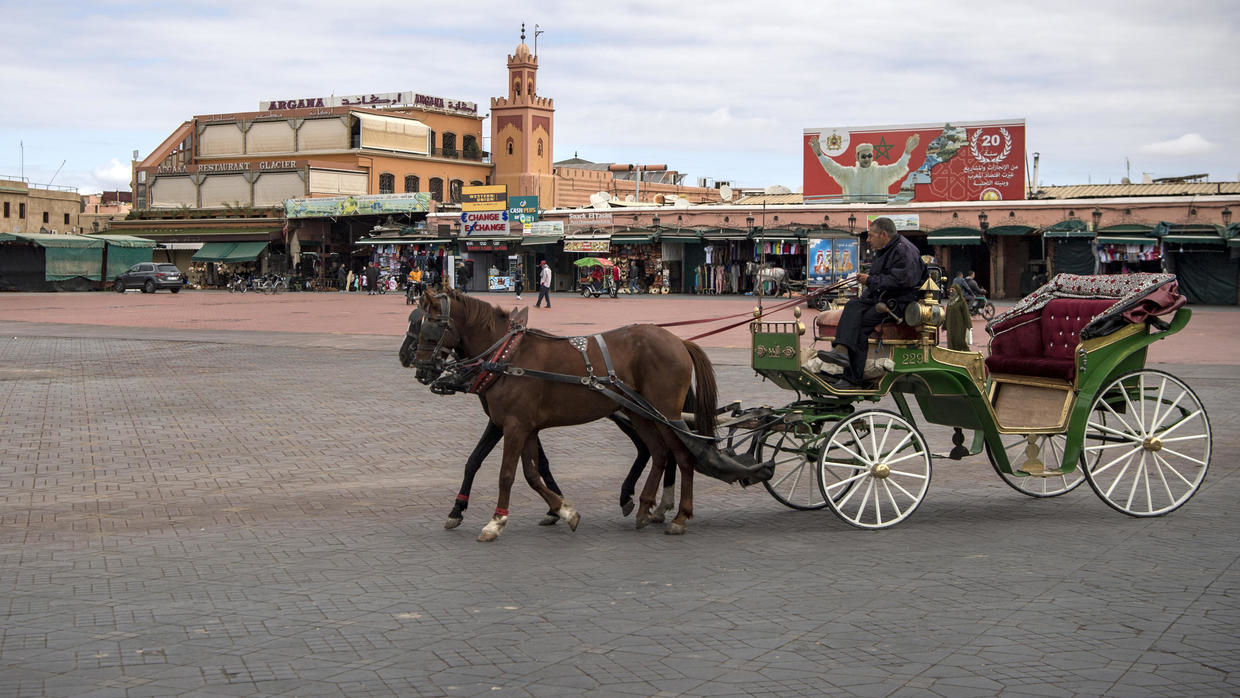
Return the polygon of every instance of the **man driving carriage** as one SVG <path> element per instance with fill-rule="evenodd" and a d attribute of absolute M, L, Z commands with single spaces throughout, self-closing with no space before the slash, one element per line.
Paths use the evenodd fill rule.
<path fill-rule="evenodd" d="M 831 384 L 835 389 L 856 389 L 862 387 L 870 333 L 881 323 L 899 317 L 908 303 L 915 300 L 925 273 L 925 266 L 915 245 L 896 231 L 894 223 L 889 217 L 879 217 L 870 224 L 867 235 L 875 256 L 869 273 L 858 274 L 857 279 L 867 287 L 861 296 L 846 303 L 837 328 L 832 351 L 819 352 L 819 358 L 844 367 L 843 375 Z M 885 311 L 879 309 L 879 302 L 886 305 Z"/>

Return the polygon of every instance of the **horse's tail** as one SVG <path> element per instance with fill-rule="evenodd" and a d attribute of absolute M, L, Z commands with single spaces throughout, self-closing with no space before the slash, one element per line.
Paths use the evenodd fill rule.
<path fill-rule="evenodd" d="M 696 430 L 700 435 L 713 437 L 715 433 L 717 400 L 717 387 L 714 368 L 704 350 L 694 343 L 686 340 L 682 340 L 691 357 L 695 374 L 696 392 L 693 408 Z"/>

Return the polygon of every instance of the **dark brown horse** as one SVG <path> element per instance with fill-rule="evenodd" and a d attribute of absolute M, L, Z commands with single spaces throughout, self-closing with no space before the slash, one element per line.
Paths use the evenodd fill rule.
<path fill-rule="evenodd" d="M 567 501 L 544 485 L 537 475 L 537 433 L 544 428 L 578 425 L 606 417 L 619 409 L 626 414 L 652 457 L 652 467 L 639 499 L 637 527 L 648 524 L 667 454 L 674 455 L 681 477 L 680 507 L 665 532 L 682 534 L 693 513 L 692 493 L 693 459 L 671 427 L 644 414 L 629 395 L 626 407 L 610 397 L 617 382 L 634 391 L 641 401 L 671 422 L 679 420 L 681 408 L 696 376 L 694 424 L 699 435 L 714 436 L 717 395 L 713 368 L 703 349 L 653 325 L 633 325 L 601 333 L 606 348 L 600 347 L 598 336 L 575 338 L 557 337 L 541 331 L 510 327 L 508 312 L 454 290 L 424 293 L 420 303 L 425 315 L 415 355 L 417 362 L 430 362 L 436 352 L 456 350 L 473 359 L 464 362 L 475 373 L 468 382 L 485 393 L 490 419 L 504 431 L 504 447 L 496 512 L 478 537 L 482 542 L 496 539 L 507 522 L 510 493 L 519 459 L 527 480 L 574 531 L 581 517 Z"/>

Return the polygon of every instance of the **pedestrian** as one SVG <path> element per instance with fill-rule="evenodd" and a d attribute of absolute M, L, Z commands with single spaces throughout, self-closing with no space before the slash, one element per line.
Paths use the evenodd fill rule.
<path fill-rule="evenodd" d="M 613 265 L 611 272 L 611 286 L 610 291 L 613 295 L 618 292 L 621 280 L 619 265 Z"/>
<path fill-rule="evenodd" d="M 538 291 L 538 297 L 536 303 L 536 307 L 542 307 L 543 300 L 546 299 L 548 310 L 551 306 L 549 294 L 552 278 L 552 273 L 550 268 L 545 260 L 540 262 L 540 267 Z"/>
<path fill-rule="evenodd" d="M 346 284 L 345 288 L 350 291 L 354 290 L 355 278 L 355 274 L 352 268 L 350 266 L 346 277 Z"/>
<path fill-rule="evenodd" d="M 523 274 L 523 270 L 520 265 L 515 265 L 513 271 L 514 288 L 516 296 L 516 300 L 521 300 L 521 296 L 524 284 Z"/>
<path fill-rule="evenodd" d="M 628 285 L 630 294 L 635 294 L 640 293 L 640 282 L 641 270 L 637 261 L 634 260 L 630 262 L 629 269 Z"/>
<path fill-rule="evenodd" d="M 375 295 L 378 291 L 379 273 L 379 269 L 377 265 L 373 263 L 366 269 L 366 284 L 368 291 L 368 295 Z"/>
<path fill-rule="evenodd" d="M 346 265 L 340 264 L 337 268 L 337 279 L 339 292 L 344 293 L 347 289 L 348 277 Z"/>

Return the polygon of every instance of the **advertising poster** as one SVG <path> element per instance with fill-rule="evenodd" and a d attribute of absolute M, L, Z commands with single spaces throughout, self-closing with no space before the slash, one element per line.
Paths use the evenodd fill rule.
<path fill-rule="evenodd" d="M 810 286 L 824 286 L 843 279 L 858 271 L 857 265 L 859 249 L 859 241 L 855 238 L 810 238 L 807 259 L 808 265 L 807 276 Z"/>
<path fill-rule="evenodd" d="M 1025 121 L 1019 120 L 856 127 L 805 128 L 803 135 L 803 187 L 805 203 L 855 202 L 886 203 L 1025 199 Z"/>
<path fill-rule="evenodd" d="M 425 212 L 429 210 L 431 200 L 429 193 L 407 193 L 314 198 L 300 198 L 285 200 L 284 205 L 286 218 L 332 217 Z"/>

